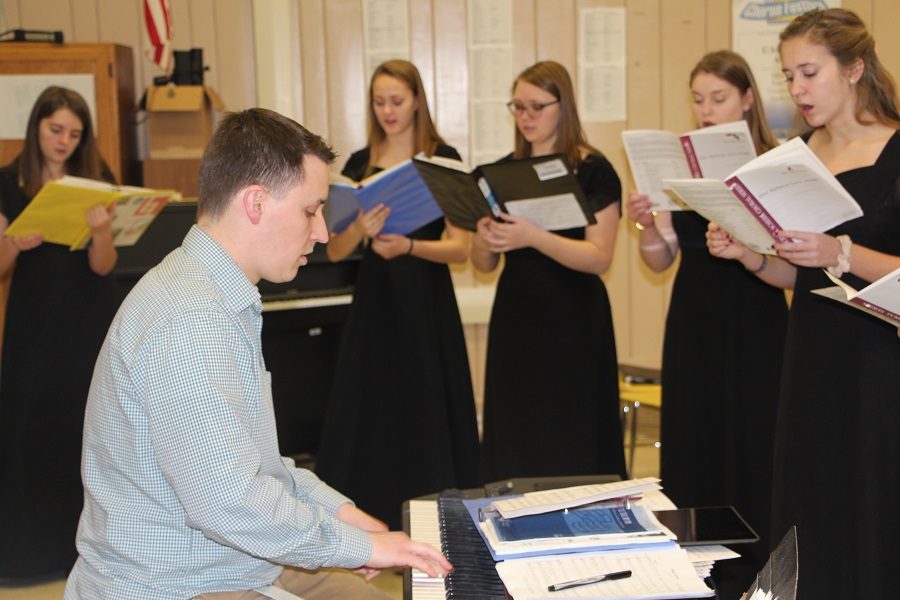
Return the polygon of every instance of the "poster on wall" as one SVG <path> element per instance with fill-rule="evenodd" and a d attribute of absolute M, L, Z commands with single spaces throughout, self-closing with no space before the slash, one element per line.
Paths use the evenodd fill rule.
<path fill-rule="evenodd" d="M 614 122 L 626 120 L 626 70 L 625 9 L 620 7 L 594 7 L 581 9 L 578 14 L 578 104 L 581 117 L 583 122 Z"/>
<path fill-rule="evenodd" d="M 371 78 L 373 72 L 383 62 L 394 59 L 410 60 L 409 25 L 408 15 L 409 9 L 407 0 L 365 0 L 363 4 L 363 19 L 364 39 L 367 81 Z"/>
<path fill-rule="evenodd" d="M 510 152 L 514 137 L 514 120 L 506 106 L 511 94 L 510 85 L 515 75 L 513 69 L 513 8 L 510 0 L 468 0 L 468 45 L 469 69 L 470 162 L 473 166 L 494 161 Z"/>
<path fill-rule="evenodd" d="M 61 86 L 77 91 L 85 100 L 91 113 L 95 136 L 99 134 L 97 122 L 94 78 L 93 74 L 10 74 L 0 76 L 0 140 L 18 140 L 24 138 L 27 124 L 32 107 L 40 94 L 49 86 Z"/>
<path fill-rule="evenodd" d="M 816 8 L 824 9 L 840 6 L 840 0 L 733 0 L 732 11 L 732 49 L 746 59 L 753 72 L 762 97 L 769 125 L 776 137 L 783 140 L 797 133 L 796 109 L 790 98 L 781 69 L 778 51 L 779 35 L 786 25 L 798 15 Z"/>

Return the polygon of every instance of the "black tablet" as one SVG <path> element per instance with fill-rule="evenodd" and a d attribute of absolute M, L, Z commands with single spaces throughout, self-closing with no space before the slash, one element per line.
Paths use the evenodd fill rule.
<path fill-rule="evenodd" d="M 751 543 L 759 540 L 758 536 L 732 506 L 717 506 L 712 507 L 686 508 L 653 512 L 657 519 L 677 536 L 678 543 L 683 546 L 696 545 L 729 544 Z"/>

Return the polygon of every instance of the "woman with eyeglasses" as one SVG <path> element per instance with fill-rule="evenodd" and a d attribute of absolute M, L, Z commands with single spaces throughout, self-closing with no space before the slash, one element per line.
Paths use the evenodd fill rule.
<path fill-rule="evenodd" d="M 360 214 L 353 225 L 333 236 L 327 248 L 330 259 L 339 261 L 361 243 L 366 243 L 334 375 L 327 416 L 317 457 L 316 473 L 326 482 L 355 500 L 361 508 L 399 530 L 401 524 L 401 507 L 403 500 L 449 488 L 474 487 L 479 484 L 477 421 L 465 340 L 447 263 L 462 263 L 468 259 L 469 234 L 440 218 L 406 235 L 380 233 L 390 211 L 382 206 Z M 411 158 L 418 153 L 460 159 L 456 150 L 443 142 L 432 122 L 419 72 L 411 62 L 393 59 L 378 66 L 372 76 L 369 93 L 369 146 L 351 155 L 343 173 L 356 181 Z"/>
<path fill-rule="evenodd" d="M 632 192 L 627 200 L 627 212 L 638 231 L 641 260 L 654 272 L 665 271 L 681 255 L 667 314 L 662 362 L 661 474 L 666 493 L 678 506 L 734 505 L 762 538 L 756 545 L 741 547 L 742 561 L 723 561 L 716 566 L 716 577 L 722 597 L 738 597 L 768 558 L 768 534 L 771 497 L 772 448 L 781 362 L 787 319 L 787 307 L 784 292 L 762 283 L 752 272 L 739 264 L 709 255 L 705 237 L 708 222 L 694 211 L 652 213 L 648 196 Z M 701 127 L 746 120 L 758 154 L 778 145 L 767 124 L 753 74 L 743 57 L 731 51 L 723 50 L 705 54 L 692 70 L 689 81 L 696 124 Z"/>
<path fill-rule="evenodd" d="M 620 211 L 621 184 L 608 159 L 588 143 L 580 124 L 571 80 L 564 66 L 548 60 L 529 67 L 514 80 L 513 99 L 508 105 L 516 121 L 515 151 L 503 161 L 561 153 L 569 161 L 597 219 L 595 225 L 554 232 L 543 231 L 524 219 L 504 214 L 502 223 L 487 217 L 479 221 L 470 256 L 478 271 L 493 272 L 503 254 L 505 261 L 498 283 L 489 328 L 484 404 L 483 459 L 487 481 L 514 477 L 595 474 L 625 475 L 618 391 L 616 350 L 609 300 L 601 277 L 611 264 Z"/>

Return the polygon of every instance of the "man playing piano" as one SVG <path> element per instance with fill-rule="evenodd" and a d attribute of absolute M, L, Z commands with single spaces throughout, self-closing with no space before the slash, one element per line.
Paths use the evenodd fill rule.
<path fill-rule="evenodd" d="M 260 349 L 261 305 L 256 283 L 261 279 L 277 282 L 292 280 L 317 242 L 328 241 L 321 209 L 328 191 L 328 167 L 335 155 L 326 143 L 291 120 L 261 108 L 227 115 L 207 147 L 201 165 L 197 222 L 180 246 L 143 277 L 122 305 L 108 333 L 96 365 L 85 416 L 82 462 L 85 501 L 77 536 L 79 558 L 68 580 L 65 599 L 143 598 L 280 598 L 285 589 L 304 598 L 387 598 L 378 589 L 346 571 L 321 571 L 320 566 L 356 569 L 368 579 L 385 567 L 412 566 L 437 576 L 452 568 L 438 551 L 387 528 L 305 470 L 279 455 L 269 379 Z"/>

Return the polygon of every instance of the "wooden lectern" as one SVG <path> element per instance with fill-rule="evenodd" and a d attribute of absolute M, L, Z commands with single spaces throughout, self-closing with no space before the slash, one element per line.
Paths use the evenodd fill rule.
<path fill-rule="evenodd" d="M 95 135 L 100 153 L 107 162 L 118 183 L 133 184 L 138 182 L 135 135 L 135 90 L 132 51 L 129 47 L 106 43 L 84 43 L 62 44 L 15 42 L 0 44 L 0 75 L 52 75 L 93 74 L 94 81 L 96 114 L 93 114 L 96 125 Z M 17 156 L 22 146 L 22 140 L 1 139 L 0 144 L 0 165 L 5 165 Z"/>

